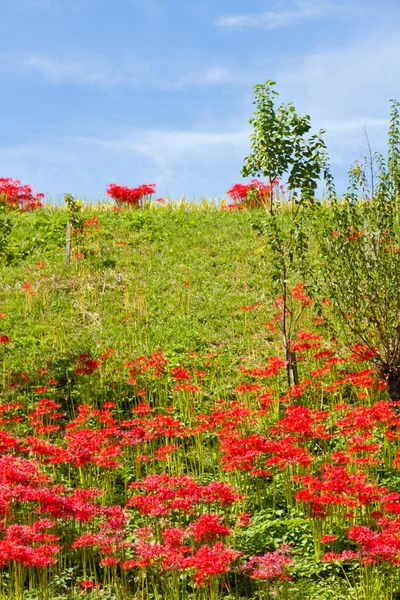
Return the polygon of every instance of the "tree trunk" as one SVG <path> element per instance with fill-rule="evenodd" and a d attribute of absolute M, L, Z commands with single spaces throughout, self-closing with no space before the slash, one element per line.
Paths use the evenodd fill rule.
<path fill-rule="evenodd" d="M 400 372 L 389 372 L 388 378 L 387 383 L 388 381 L 388 391 L 390 400 L 395 401 L 400 401 Z"/>
<path fill-rule="evenodd" d="M 68 266 L 70 265 L 71 251 L 71 223 L 68 219 L 66 231 L 66 244 L 65 248 L 66 256 L 66 265 Z"/>
<path fill-rule="evenodd" d="M 298 373 L 297 362 L 296 353 L 291 351 L 290 355 L 291 361 L 291 365 L 293 376 L 294 385 L 299 385 L 299 378 Z"/>
<path fill-rule="evenodd" d="M 375 371 L 379 378 L 383 379 L 387 382 L 388 390 L 388 394 L 391 401 L 400 402 L 400 370 L 395 364 L 392 371 L 389 365 L 379 358 L 374 356 L 373 363 Z"/>

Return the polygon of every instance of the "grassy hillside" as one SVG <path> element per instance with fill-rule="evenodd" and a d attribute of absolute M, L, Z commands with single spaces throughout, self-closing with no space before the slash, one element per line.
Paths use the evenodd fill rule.
<path fill-rule="evenodd" d="M 8 253 L 1 267 L 2 284 L 0 301 L 6 314 L 2 324 L 14 341 L 7 349 L 10 362 L 21 359 L 30 368 L 48 361 L 52 354 L 71 358 L 78 352 L 98 353 L 105 344 L 125 353 L 150 353 L 160 349 L 180 357 L 191 351 L 199 351 L 221 344 L 229 346 L 237 354 L 247 351 L 265 356 L 265 336 L 259 330 L 273 297 L 267 280 L 268 266 L 263 259 L 263 242 L 250 227 L 255 213 L 244 212 L 236 213 L 214 210 L 170 209 L 130 211 L 119 214 L 111 210 L 85 210 L 85 221 L 95 215 L 99 222 L 98 229 L 89 225 L 80 240 L 73 239 L 71 267 L 65 266 L 65 231 L 67 215 L 59 210 L 13 215 L 13 229 L 8 244 Z M 241 306 L 254 304 L 265 301 L 268 306 L 246 320 L 246 328 Z"/>
<path fill-rule="evenodd" d="M 397 454 L 399 421 L 395 408 L 388 401 L 385 383 L 377 378 L 364 348 L 352 351 L 332 336 L 322 313 L 318 312 L 295 270 L 287 283 L 293 293 L 290 307 L 300 382 L 287 389 L 280 325 L 282 309 L 274 276 L 276 266 L 264 238 L 254 226 L 263 218 L 263 210 L 227 211 L 205 204 L 197 206 L 179 205 L 119 211 L 106 206 L 84 207 L 80 231 L 72 235 L 71 263 L 65 264 L 67 211 L 51 208 L 29 213 L 5 212 L 0 223 L 0 357 L 1 361 L 0 498 L 0 598 L 183 599 L 395 599 L 400 585 L 394 558 L 400 553 L 396 517 L 399 507 Z"/>

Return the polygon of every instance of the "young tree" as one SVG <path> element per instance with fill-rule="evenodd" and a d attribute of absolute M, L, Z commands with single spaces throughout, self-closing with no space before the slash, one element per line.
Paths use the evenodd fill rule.
<path fill-rule="evenodd" d="M 278 93 L 273 89 L 275 82 L 269 80 L 262 84 L 257 84 L 254 88 L 256 110 L 249 122 L 253 127 L 253 131 L 250 137 L 251 141 L 251 154 L 247 156 L 241 172 L 244 177 L 251 176 L 264 176 L 267 180 L 271 190 L 269 202 L 269 211 L 272 215 L 274 211 L 273 183 L 287 174 L 287 189 L 291 191 L 297 196 L 297 190 L 301 190 L 301 196 L 312 196 L 321 175 L 326 170 L 326 147 L 322 137 L 325 130 L 320 130 L 318 134 L 305 138 L 311 127 L 309 115 L 298 115 L 292 103 L 275 108 L 274 100 Z"/>
<path fill-rule="evenodd" d="M 281 326 L 282 340 L 286 361 L 286 377 L 288 386 L 299 383 L 295 351 L 292 351 L 292 344 L 298 318 L 292 313 L 293 300 L 289 283 L 295 264 L 301 267 L 307 244 L 302 227 L 303 214 L 302 207 L 314 201 L 314 193 L 321 175 L 323 175 L 331 194 L 334 194 L 333 180 L 330 174 L 326 148 L 323 138 L 324 130 L 320 130 L 319 134 L 305 137 L 311 128 L 309 115 L 298 116 L 292 103 L 287 105 L 281 104 L 276 110 L 273 99 L 279 94 L 273 89 L 275 82 L 268 81 L 264 84 L 254 86 L 256 111 L 250 121 L 253 126 L 251 137 L 252 153 L 246 157 L 242 175 L 263 176 L 267 179 L 270 188 L 269 211 L 265 220 L 258 224 L 258 228 L 265 235 L 273 256 L 274 273 L 273 278 L 282 299 L 282 313 Z M 292 192 L 292 198 L 286 209 L 291 211 L 291 217 L 289 221 L 274 210 L 274 182 L 287 175 L 286 188 Z"/>

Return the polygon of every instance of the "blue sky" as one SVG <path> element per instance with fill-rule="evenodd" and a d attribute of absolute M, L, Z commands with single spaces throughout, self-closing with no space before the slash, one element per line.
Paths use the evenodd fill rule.
<path fill-rule="evenodd" d="M 0 176 L 17 178 L 56 199 L 68 192 L 92 200 L 103 197 L 110 181 L 134 187 L 143 183 L 157 183 L 157 196 L 222 196 L 231 185 L 242 180 L 240 171 L 250 146 L 248 121 L 253 109 L 253 86 L 268 79 L 276 80 L 281 102 L 293 102 L 298 112 L 310 114 L 314 129 L 325 128 L 332 169 L 340 192 L 345 191 L 347 168 L 366 151 L 362 128 L 365 123 L 373 150 L 385 151 L 390 98 L 400 98 L 400 1 L 389 0 L 211 0 L 0 0 L 0 58 L 1 94 Z"/>

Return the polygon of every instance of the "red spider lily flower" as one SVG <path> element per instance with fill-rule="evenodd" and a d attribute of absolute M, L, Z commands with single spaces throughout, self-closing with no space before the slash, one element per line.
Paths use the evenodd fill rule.
<path fill-rule="evenodd" d="M 239 513 L 238 518 L 238 522 L 240 526 L 245 527 L 249 524 L 252 517 L 252 513 L 246 512 L 248 513 L 244 512 L 243 513 Z"/>
<path fill-rule="evenodd" d="M 282 544 L 276 551 L 267 553 L 261 556 L 252 556 L 239 570 L 247 573 L 251 578 L 258 579 L 268 579 L 281 578 L 285 573 L 286 567 L 293 562 L 290 556 L 289 549 L 287 545 Z"/>
<path fill-rule="evenodd" d="M 198 520 L 192 523 L 189 528 L 196 540 L 215 540 L 219 536 L 229 536 L 231 532 L 230 529 L 222 524 L 223 517 L 220 515 L 206 513 L 200 516 Z"/>
<path fill-rule="evenodd" d="M 93 582 L 89 580 L 84 580 L 80 582 L 80 586 L 85 589 L 88 590 L 100 589 L 100 585 Z"/>
<path fill-rule="evenodd" d="M 297 435 L 301 439 L 317 438 L 322 439 L 328 439 L 332 436 L 327 430 L 325 425 L 320 423 L 327 420 L 329 416 L 329 412 L 309 409 L 304 406 L 289 406 L 286 410 L 286 414 L 285 418 L 277 422 L 274 428 L 270 428 L 270 433 L 275 435 L 281 433 L 292 434 Z"/>
<path fill-rule="evenodd" d="M 37 386 L 39 387 L 35 387 L 34 390 L 35 393 L 46 393 L 48 389 L 48 387 L 46 386 Z"/>
<path fill-rule="evenodd" d="M 313 356 L 314 359 L 329 358 L 331 357 L 333 353 L 332 350 L 324 350 L 326 351 L 322 351 L 315 354 Z"/>
<path fill-rule="evenodd" d="M 170 457 L 173 452 L 179 448 L 179 446 L 175 444 L 171 444 L 169 445 L 163 446 L 157 449 L 155 455 L 156 459 L 159 460 L 166 460 Z"/>
<path fill-rule="evenodd" d="M 172 375 L 175 380 L 187 380 L 190 378 L 190 374 L 188 370 L 180 366 L 172 369 Z"/>
<path fill-rule="evenodd" d="M 15 562 L 27 567 L 33 567 L 40 568 L 54 564 L 58 561 L 55 556 L 62 548 L 55 544 L 48 544 L 59 539 L 57 536 L 43 532 L 55 526 L 55 522 L 49 519 L 41 519 L 30 525 L 10 525 L 3 530 L 4 537 L 0 542 L 0 562 L 1 566 L 5 566 L 11 562 Z"/>
<path fill-rule="evenodd" d="M 114 566 L 118 564 L 119 564 L 120 560 L 114 557 L 108 556 L 107 556 L 100 561 L 101 566 L 105 567 L 110 566 Z"/>
<path fill-rule="evenodd" d="M 67 452 L 68 460 L 77 467 L 81 467 L 88 464 L 92 464 L 106 468 L 114 468 L 120 466 L 118 461 L 114 460 L 122 455 L 121 441 L 115 438 L 118 436 L 118 430 L 112 428 L 99 430 L 93 430 L 87 428 L 72 432 L 66 433 L 65 438 L 67 442 Z"/>
<path fill-rule="evenodd" d="M 220 542 L 216 542 L 213 546 L 203 545 L 191 556 L 186 559 L 186 568 L 193 569 L 195 573 L 195 583 L 198 585 L 205 585 L 210 579 L 216 575 L 221 575 L 228 572 L 232 568 L 232 564 L 242 553 L 229 548 Z"/>
<path fill-rule="evenodd" d="M 324 544 L 331 543 L 337 540 L 338 538 L 338 536 L 327 534 L 323 536 L 322 536 L 320 540 L 321 544 Z"/>
<path fill-rule="evenodd" d="M 150 414 L 153 410 L 147 403 L 143 402 L 142 401 L 139 405 L 132 409 L 132 412 L 141 416 L 144 416 Z"/>
<path fill-rule="evenodd" d="M 235 205 L 228 205 L 228 209 L 237 208 L 243 208 L 247 207 L 252 208 L 259 206 L 264 206 L 266 202 L 271 195 L 271 189 L 270 185 L 254 178 L 249 184 L 236 184 L 227 191 L 228 196 L 234 201 Z M 272 186 L 277 187 L 279 184 L 279 179 L 275 178 L 272 182 Z"/>
<path fill-rule="evenodd" d="M 106 346 L 105 351 L 101 356 L 101 360 L 105 360 L 109 358 L 111 356 L 116 353 L 116 350 L 112 348 L 107 347 Z"/>
<path fill-rule="evenodd" d="M 4 335 L 0 335 L 0 344 L 6 344 L 10 342 L 10 338 L 8 336 Z"/>
<path fill-rule="evenodd" d="M 132 206 L 138 206 L 140 202 L 144 197 L 149 196 L 155 193 L 156 184 L 145 184 L 140 186 L 136 188 L 131 188 L 124 186 L 120 186 L 114 183 L 108 185 L 107 194 L 115 200 L 119 206 L 125 204 Z"/>
<path fill-rule="evenodd" d="M 215 410 L 208 415 L 199 415 L 198 420 L 200 424 L 197 428 L 199 432 L 216 429 L 222 429 L 226 432 L 236 428 L 239 423 L 245 422 L 247 418 L 253 414 L 249 408 L 240 402 L 234 401 L 228 404 L 228 408 L 223 408 Z M 225 401 L 219 401 L 222 403 Z"/>
<path fill-rule="evenodd" d="M 83 226 L 87 227 L 93 225 L 95 229 L 99 230 L 100 229 L 98 217 L 94 216 L 88 220 L 84 221 Z"/>
<path fill-rule="evenodd" d="M 286 365 L 286 362 L 277 356 L 270 356 L 268 359 L 268 364 L 267 368 L 263 368 L 247 369 L 244 367 L 240 367 L 240 371 L 245 374 L 249 375 L 256 378 L 267 378 L 278 374 L 281 369 Z"/>
<path fill-rule="evenodd" d="M 385 401 L 378 401 L 371 408 L 361 407 L 357 407 L 349 411 L 346 416 L 338 419 L 337 424 L 343 436 L 357 432 L 370 432 L 377 428 L 389 425 L 396 420 L 396 413 L 392 410 L 390 402 Z M 348 409 L 347 405 L 343 405 L 343 409 Z"/>
<path fill-rule="evenodd" d="M 352 362 L 362 362 L 373 359 L 375 355 L 374 351 L 360 344 L 355 344 L 352 349 L 352 353 L 349 358 Z"/>
<path fill-rule="evenodd" d="M 359 506 L 365 506 L 379 500 L 388 489 L 366 481 L 367 476 L 366 473 L 361 472 L 350 474 L 341 466 L 333 466 L 326 464 L 321 479 L 311 475 L 296 477 L 296 481 L 301 481 L 306 487 L 295 494 L 295 498 L 302 502 L 308 502 L 313 510 L 319 506 L 339 505 L 353 508 Z"/>
<path fill-rule="evenodd" d="M 41 201 L 44 196 L 44 193 L 33 194 L 32 188 L 28 185 L 24 185 L 18 180 L 14 180 L 10 178 L 0 178 L 0 204 L 3 204 L 11 209 L 18 209 L 22 211 L 31 211 L 42 207 L 43 205 Z"/>
<path fill-rule="evenodd" d="M 355 435 L 350 438 L 347 443 L 347 452 L 350 454 L 361 452 L 366 452 L 377 453 L 381 449 L 381 445 L 373 442 L 371 442 L 371 435 L 370 432 L 359 435 Z"/>
<path fill-rule="evenodd" d="M 319 335 L 306 331 L 302 330 L 297 333 L 295 340 L 291 342 L 291 351 L 296 352 L 313 348 L 319 348 L 320 344 L 321 337 Z"/>
<path fill-rule="evenodd" d="M 346 550 L 341 553 L 337 553 L 329 552 L 325 553 L 321 560 L 324 562 L 333 562 L 337 561 L 342 562 L 356 560 L 360 557 L 360 553 L 349 550 Z"/>
<path fill-rule="evenodd" d="M 138 564 L 136 560 L 128 560 L 120 564 L 122 569 L 127 570 L 133 569 L 134 568 L 138 566 Z"/>
<path fill-rule="evenodd" d="M 167 515 L 176 510 L 191 511 L 193 507 L 199 504 L 208 504 L 217 503 L 224 507 L 238 501 L 241 497 L 232 486 L 221 482 L 213 482 L 205 486 L 197 484 L 192 478 L 185 476 L 170 476 L 163 474 L 161 475 L 148 475 L 143 481 L 130 484 L 128 488 L 141 490 L 146 495 L 136 494 L 128 501 L 127 505 L 138 509 L 140 513 L 154 516 Z"/>
<path fill-rule="evenodd" d="M 156 352 L 148 357 L 142 356 L 137 357 L 134 361 L 130 361 L 124 364 L 129 370 L 129 375 L 139 375 L 148 372 L 152 373 L 153 377 L 160 377 L 164 372 L 168 361 L 165 357 L 162 352 Z"/>
<path fill-rule="evenodd" d="M 67 462 L 67 458 L 65 453 L 65 449 L 59 446 L 54 445 L 47 441 L 33 436 L 25 436 L 24 443 L 31 453 L 40 458 L 43 464 L 61 464 Z"/>
<path fill-rule="evenodd" d="M 235 392 L 240 393 L 252 392 L 261 391 L 263 387 L 259 384 L 253 384 L 243 383 L 235 388 Z"/>
<path fill-rule="evenodd" d="M 329 365 L 327 365 L 323 367 L 322 368 L 311 371 L 311 375 L 313 378 L 322 377 L 323 377 L 333 370 L 332 369 Z"/>
<path fill-rule="evenodd" d="M 92 359 L 86 354 L 82 354 L 78 356 L 75 366 L 74 373 L 79 374 L 83 374 L 90 375 L 100 367 L 102 363 L 102 361 L 98 359 Z"/>
<path fill-rule="evenodd" d="M 270 477 L 272 476 L 272 472 L 268 470 L 264 469 L 254 469 L 250 471 L 251 475 L 255 477 Z"/>
<path fill-rule="evenodd" d="M 11 435 L 7 431 L 0 430 L 0 452 L 4 454 L 7 452 L 13 453 L 17 451 L 23 450 L 23 447 L 19 439 Z M 0 418 L 0 422 L 4 421 Z M 0 507 L 0 513 L 2 512 Z"/>
<path fill-rule="evenodd" d="M 177 385 L 173 387 L 173 391 L 186 391 L 192 393 L 198 392 L 202 389 L 195 385 L 193 384 L 185 383 L 183 384 L 177 384 Z"/>
<path fill-rule="evenodd" d="M 313 304 L 313 302 L 306 292 L 304 291 L 305 287 L 305 284 L 301 282 L 292 288 L 291 291 L 293 298 L 295 299 L 304 306 L 308 306 L 312 304 Z"/>
<path fill-rule="evenodd" d="M 268 452 L 269 447 L 265 438 L 258 434 L 253 434 L 246 437 L 241 437 L 235 433 L 228 435 L 224 435 L 221 440 L 221 444 L 222 458 L 221 460 L 224 471 L 231 471 L 238 470 L 245 471 L 254 469 L 257 462 L 262 455 Z"/>
<path fill-rule="evenodd" d="M 105 402 L 104 401 L 103 407 L 106 409 L 111 408 L 115 408 L 116 406 L 115 402 L 109 401 Z"/>

